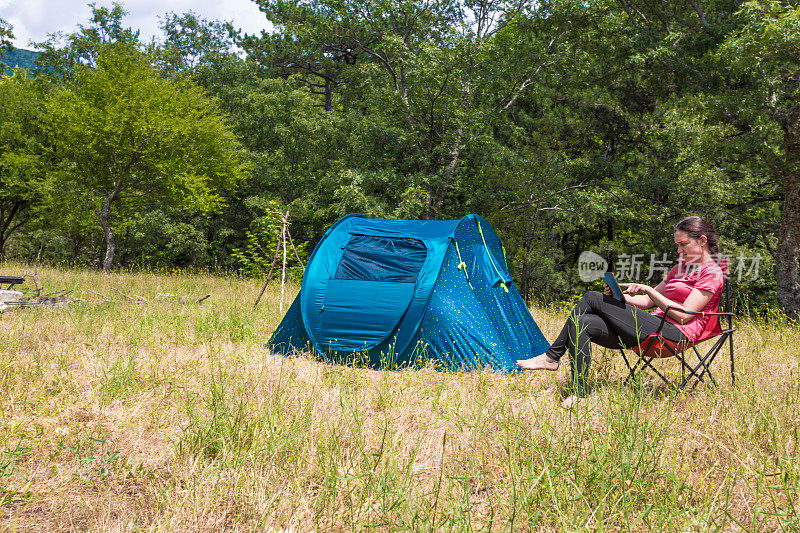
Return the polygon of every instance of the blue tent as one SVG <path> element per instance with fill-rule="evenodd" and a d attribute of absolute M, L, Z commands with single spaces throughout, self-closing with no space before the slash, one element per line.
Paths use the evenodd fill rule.
<path fill-rule="evenodd" d="M 283 354 L 309 350 L 332 362 L 352 361 L 354 357 L 377 367 L 412 365 L 430 359 L 436 360 L 442 369 L 471 370 L 487 367 L 508 371 L 516 370 L 515 360 L 542 354 L 549 346 L 529 312 L 510 276 L 504 249 L 496 233 L 485 219 L 474 214 L 452 221 L 416 221 L 373 219 L 352 213 L 340 219 L 325 233 L 308 262 L 299 294 L 266 345 L 274 352 Z"/>

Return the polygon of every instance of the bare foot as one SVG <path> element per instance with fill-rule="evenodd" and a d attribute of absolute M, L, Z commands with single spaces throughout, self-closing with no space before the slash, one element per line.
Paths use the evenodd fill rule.
<path fill-rule="evenodd" d="M 517 360 L 516 364 L 520 367 L 527 370 L 549 370 L 554 371 L 559 368 L 559 362 L 550 358 L 546 353 L 532 358 L 521 360 Z"/>

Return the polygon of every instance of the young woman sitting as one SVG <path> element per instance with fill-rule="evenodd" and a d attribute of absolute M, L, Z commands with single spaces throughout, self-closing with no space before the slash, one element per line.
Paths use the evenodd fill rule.
<path fill-rule="evenodd" d="M 591 342 L 607 348 L 629 348 L 637 346 L 649 335 L 656 332 L 667 307 L 677 307 L 690 312 L 716 312 L 724 281 L 724 273 L 716 261 L 721 255 L 717 234 L 712 225 L 702 217 L 692 216 L 683 219 L 674 226 L 674 239 L 680 258 L 657 287 L 636 283 L 622 283 L 624 302 L 612 298 L 609 286 L 604 284 L 604 293 L 593 291 L 586 293 L 575 307 L 551 347 L 543 354 L 536 357 L 517 361 L 519 367 L 529 370 L 558 370 L 562 356 L 568 351 L 571 359 L 575 395 L 580 397 L 586 394 L 585 378 L 591 361 Z M 675 341 L 693 340 L 701 334 L 711 317 L 686 313 L 678 310 L 670 310 L 660 334 L 667 339 Z M 657 307 L 653 314 L 644 310 Z"/>

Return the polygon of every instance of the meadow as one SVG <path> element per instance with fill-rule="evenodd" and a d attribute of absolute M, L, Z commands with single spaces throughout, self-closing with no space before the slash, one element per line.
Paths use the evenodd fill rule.
<path fill-rule="evenodd" d="M 574 409 L 562 409 L 568 373 L 442 373 L 430 367 L 388 372 L 319 362 L 306 353 L 289 358 L 270 354 L 262 345 L 279 322 L 280 285 L 272 282 L 258 308 L 251 310 L 261 282 L 231 278 L 173 273 L 117 273 L 39 268 L 45 290 L 70 289 L 79 301 L 69 306 L 17 309 L 0 314 L 0 529 L 7 531 L 307 531 L 311 530 L 582 531 L 800 531 L 800 462 L 798 446 L 800 419 L 800 342 L 797 327 L 776 315 L 740 318 L 736 324 L 737 383 L 730 384 L 727 358 L 716 361 L 718 388 L 703 386 L 678 395 L 651 379 L 625 386 L 625 363 L 610 351 L 595 350 L 593 395 Z M 567 314 L 563 310 L 531 309 L 546 336 L 551 340 Z M 660 366 L 677 380 L 678 365 L 665 361 Z M 22 271 L 23 264 L 0 264 L 6 274 Z M 212 294 L 200 303 L 162 295 L 199 297 Z M 298 287 L 290 286 L 284 306 L 288 307 Z"/>

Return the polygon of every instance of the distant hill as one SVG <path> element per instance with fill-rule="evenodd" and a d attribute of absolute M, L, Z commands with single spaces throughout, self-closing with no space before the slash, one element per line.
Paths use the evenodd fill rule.
<path fill-rule="evenodd" d="M 17 66 L 28 69 L 32 71 L 36 66 L 34 63 L 35 58 L 39 55 L 40 52 L 15 48 L 9 52 L 5 52 L 2 62 L 5 66 L 4 70 L 6 74 L 12 74 L 14 66 Z"/>

